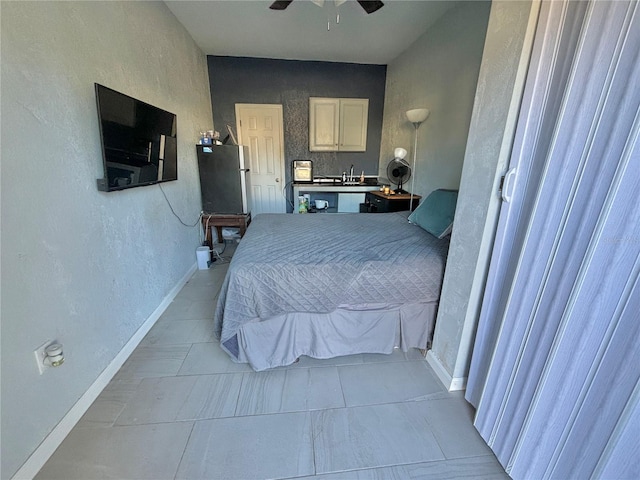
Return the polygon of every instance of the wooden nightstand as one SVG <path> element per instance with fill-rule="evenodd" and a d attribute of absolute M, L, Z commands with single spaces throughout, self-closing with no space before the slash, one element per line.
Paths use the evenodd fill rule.
<path fill-rule="evenodd" d="M 244 235 L 247 228 L 251 222 L 251 215 L 250 214 L 202 214 L 202 224 L 205 231 L 206 243 L 211 249 L 212 245 L 212 237 L 211 228 L 216 227 L 218 242 L 223 243 L 222 227 L 232 227 L 239 228 L 241 239 Z"/>
<path fill-rule="evenodd" d="M 372 191 L 366 193 L 365 202 L 366 211 L 370 213 L 381 213 L 402 211 L 406 211 L 410 210 L 411 194 L 406 193 L 402 194 L 385 194 L 380 191 Z M 418 206 L 421 196 L 417 195 L 413 195 L 413 211 Z"/>

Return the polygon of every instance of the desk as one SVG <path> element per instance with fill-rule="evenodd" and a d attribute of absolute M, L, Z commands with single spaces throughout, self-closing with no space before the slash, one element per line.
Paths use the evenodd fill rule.
<path fill-rule="evenodd" d="M 205 214 L 202 215 L 202 224 L 205 231 L 206 244 L 211 248 L 212 246 L 212 239 L 211 228 L 215 226 L 217 233 L 217 238 L 219 243 L 223 243 L 222 228 L 227 227 L 239 228 L 241 239 L 244 235 L 247 228 L 251 222 L 251 214 Z"/>
<path fill-rule="evenodd" d="M 366 194 L 365 205 L 366 211 L 370 213 L 376 213 L 404 211 L 410 209 L 411 198 L 411 194 L 406 193 L 400 194 L 385 194 L 379 191 L 373 191 Z M 418 206 L 421 196 L 417 195 L 413 195 L 413 211 Z"/>

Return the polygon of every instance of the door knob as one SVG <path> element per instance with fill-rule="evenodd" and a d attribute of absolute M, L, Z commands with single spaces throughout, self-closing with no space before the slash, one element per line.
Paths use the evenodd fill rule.
<path fill-rule="evenodd" d="M 280 182 L 280 179 L 279 178 L 275 178 L 275 182 Z"/>

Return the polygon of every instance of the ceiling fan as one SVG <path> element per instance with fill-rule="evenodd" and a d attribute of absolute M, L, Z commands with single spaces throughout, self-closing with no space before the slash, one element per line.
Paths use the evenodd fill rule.
<path fill-rule="evenodd" d="M 384 6 L 384 3 L 381 1 L 357 0 L 357 2 L 365 11 L 368 14 L 375 12 Z M 284 10 L 291 4 L 293 0 L 276 0 L 271 4 L 269 8 L 273 10 Z M 324 5 L 324 0 L 311 0 L 315 3 L 320 6 Z M 346 0 L 335 0 L 336 7 L 346 2 Z"/>

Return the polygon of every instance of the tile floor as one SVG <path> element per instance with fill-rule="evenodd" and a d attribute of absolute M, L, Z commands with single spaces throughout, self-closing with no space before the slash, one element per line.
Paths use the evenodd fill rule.
<path fill-rule="evenodd" d="M 472 426 L 472 411 L 460 392 L 447 393 L 418 351 L 388 355 L 365 354 L 322 361 L 304 357 L 292 366 L 256 373 L 246 365 L 233 363 L 217 344 L 212 333 L 212 316 L 218 291 L 229 264 L 216 263 L 208 270 L 196 272 L 125 364 L 35 478 L 40 479 L 290 479 L 333 479 L 509 478 Z"/>

